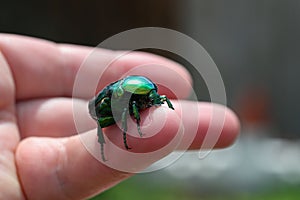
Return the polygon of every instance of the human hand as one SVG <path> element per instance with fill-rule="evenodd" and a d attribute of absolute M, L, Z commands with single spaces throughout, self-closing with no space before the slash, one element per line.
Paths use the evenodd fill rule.
<path fill-rule="evenodd" d="M 13 35 L 1 34 L 0 39 L 0 181 L 0 199 L 81 199 L 89 197 L 109 188 L 133 174 L 113 169 L 98 161 L 89 153 L 82 143 L 76 129 L 74 119 L 72 103 L 76 100 L 78 108 L 87 119 L 87 130 L 95 128 L 88 115 L 86 99 L 90 97 L 83 88 L 75 98 L 72 94 L 74 81 L 81 64 L 92 49 L 87 47 L 57 44 L 38 39 Z M 166 111 L 166 121 L 159 133 L 146 139 L 129 137 L 128 141 L 139 152 L 148 152 L 166 145 L 177 132 L 176 117 L 180 116 L 185 127 L 189 127 L 198 130 L 189 149 L 199 149 L 209 126 L 213 107 L 217 107 L 225 111 L 225 119 L 221 134 L 214 148 L 223 148 L 233 143 L 239 131 L 239 123 L 235 115 L 229 110 L 222 106 L 208 103 L 192 102 L 180 100 L 172 100 L 175 110 Z M 158 73 L 167 73 L 169 69 L 177 71 L 186 82 L 191 82 L 190 75 L 179 65 L 161 57 L 145 53 L 136 52 L 120 59 L 110 67 L 106 73 L 105 78 L 99 85 L 99 89 L 117 79 L 134 67 L 141 64 L 155 62 L 169 67 L 152 75 L 164 80 Z M 122 139 L 120 131 L 115 125 L 107 129 L 107 135 L 113 142 L 122 144 Z M 119 53 L 107 50 L 99 50 L 103 56 L 93 63 L 99 67 L 103 61 Z M 177 84 L 180 92 L 176 95 L 180 98 L 185 98 L 191 88 L 188 84 Z M 162 109 L 160 108 L 150 110 L 155 121 L 164 121 L 156 110 Z M 184 130 L 182 142 L 189 139 L 189 128 Z M 174 97 L 167 89 L 161 88 L 159 94 L 165 94 L 170 97 Z M 196 107 L 201 113 L 201 117 L 192 114 Z M 156 160 L 152 160 L 147 163 L 140 163 L 141 168 L 149 165 Z M 182 113 L 190 113 L 186 115 L 177 112 L 178 107 L 182 107 Z M 142 113 L 142 118 L 146 117 L 146 113 Z M 151 125 L 147 129 L 151 129 Z"/>

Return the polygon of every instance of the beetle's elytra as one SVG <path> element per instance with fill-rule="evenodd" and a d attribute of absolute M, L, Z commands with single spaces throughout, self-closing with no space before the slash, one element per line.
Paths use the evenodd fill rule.
<path fill-rule="evenodd" d="M 130 149 L 127 143 L 126 135 L 127 133 L 127 117 L 129 113 L 136 120 L 138 133 L 142 138 L 142 133 L 140 129 L 140 111 L 155 105 L 159 106 L 165 102 L 167 103 L 168 107 L 174 110 L 173 106 L 169 99 L 164 95 L 159 95 L 157 92 L 157 86 L 149 79 L 143 76 L 127 76 L 127 77 L 112 83 L 107 86 L 97 94 L 94 98 L 90 100 L 89 105 L 89 111 L 92 118 L 97 122 L 98 126 L 98 141 L 101 146 L 101 153 L 103 161 L 105 161 L 105 157 L 103 151 L 105 142 L 101 128 L 107 127 L 112 125 L 116 123 L 116 121 L 121 120 L 123 135 L 124 144 L 126 149 Z"/>

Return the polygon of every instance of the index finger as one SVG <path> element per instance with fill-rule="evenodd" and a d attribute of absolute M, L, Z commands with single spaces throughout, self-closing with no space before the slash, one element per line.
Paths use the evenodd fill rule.
<path fill-rule="evenodd" d="M 0 34 L 0 48 L 10 67 L 15 80 L 16 90 L 16 96 L 18 100 L 36 98 L 63 96 L 72 97 L 74 82 L 78 72 L 84 61 L 95 48 L 73 45 L 57 44 L 49 41 L 28 37 L 5 34 Z M 158 76 L 160 82 L 169 81 L 173 81 L 178 83 L 178 80 L 173 80 L 172 77 L 167 75 L 169 70 L 176 71 L 182 78 L 182 84 L 178 84 L 180 88 L 179 92 L 176 94 L 177 98 L 182 98 L 187 97 L 191 88 L 191 78 L 188 72 L 178 64 L 162 57 L 146 53 L 138 52 L 134 52 L 125 55 L 120 58 L 120 52 L 101 49 L 97 49 L 97 56 L 87 62 L 89 66 L 85 76 L 87 79 L 94 74 L 95 70 L 105 70 L 105 76 L 98 85 L 98 90 L 106 85 L 106 84 L 116 80 L 136 66 L 155 63 L 162 66 L 160 71 L 153 71 L 153 76 Z M 90 97 L 86 87 L 81 87 L 76 93 L 76 97 L 85 98 Z M 161 92 L 170 96 L 171 99 L 176 97 L 167 90 L 162 87 Z M 104 68 L 106 64 L 115 58 L 118 58 L 115 62 L 111 63 L 107 69 Z"/>

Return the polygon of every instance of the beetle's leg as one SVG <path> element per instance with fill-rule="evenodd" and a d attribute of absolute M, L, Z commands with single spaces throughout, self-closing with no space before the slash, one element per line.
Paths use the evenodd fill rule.
<path fill-rule="evenodd" d="M 122 114 L 122 118 L 121 120 L 122 124 L 123 136 L 123 140 L 125 147 L 127 150 L 130 149 L 130 148 L 127 143 L 127 116 L 128 112 L 127 114 L 128 109 L 126 108 L 125 107 Z"/>
<path fill-rule="evenodd" d="M 97 132 L 98 140 L 99 144 L 100 142 L 100 149 L 103 162 L 104 161 L 106 161 L 104 153 L 104 147 L 105 141 L 102 131 L 101 127 L 99 122 L 98 123 Z"/>
<path fill-rule="evenodd" d="M 165 101 L 167 102 L 169 108 L 170 108 L 174 110 L 174 108 L 172 104 L 168 98 L 166 97 Z"/>
<path fill-rule="evenodd" d="M 134 101 L 133 100 L 132 105 L 134 118 L 136 119 L 138 132 L 141 138 L 143 135 L 140 129 L 140 115 L 138 109 L 136 105 L 136 102 Z"/>
<path fill-rule="evenodd" d="M 160 97 L 162 102 L 166 101 L 169 108 L 173 109 L 174 111 L 174 108 L 172 104 L 168 98 L 164 95 L 161 95 Z"/>

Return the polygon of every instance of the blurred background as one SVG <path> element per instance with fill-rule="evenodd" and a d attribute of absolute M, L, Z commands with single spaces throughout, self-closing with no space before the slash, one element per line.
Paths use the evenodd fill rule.
<path fill-rule="evenodd" d="M 196 199 L 300 199 L 300 193 L 300 105 L 300 95 L 299 91 L 300 81 L 300 0 L 236 0 L 220 1 L 188 0 L 140 1 L 136 0 L 126 1 L 102 1 L 98 0 L 84 1 L 80 0 L 8 1 L 0 0 L 0 31 L 38 37 L 60 42 L 95 46 L 107 38 L 122 31 L 134 28 L 152 26 L 170 28 L 188 35 L 200 43 L 209 53 L 219 68 L 226 88 L 228 104 L 238 115 L 242 122 L 241 136 L 233 146 L 227 149 L 214 151 L 206 159 L 198 160 L 196 152 L 187 153 L 172 166 L 156 172 L 138 175 L 99 195 L 95 199 Z M 185 60 L 168 52 L 150 49 L 148 51 L 168 57 L 184 64 L 194 77 L 194 84 L 199 100 L 209 101 L 210 99 L 205 85 Z"/>

